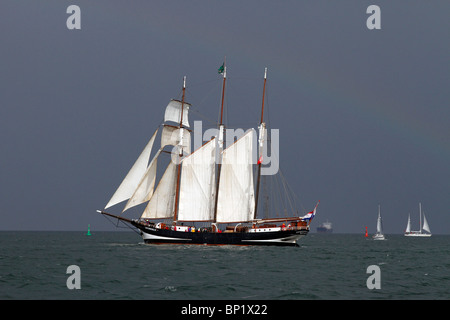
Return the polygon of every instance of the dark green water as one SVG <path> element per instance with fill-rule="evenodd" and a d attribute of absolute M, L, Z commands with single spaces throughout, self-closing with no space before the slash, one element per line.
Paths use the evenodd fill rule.
<path fill-rule="evenodd" d="M 434 235 L 430 238 L 407 238 L 400 235 L 387 235 L 387 241 L 375 241 L 366 239 L 361 235 L 334 234 L 330 235 L 310 234 L 299 241 L 300 247 L 256 247 L 161 245 L 145 245 L 137 234 L 130 232 L 93 232 L 91 237 L 81 232 L 0 232 L 0 299 L 153 299 L 164 300 L 193 299 L 248 300 L 335 299 L 450 299 L 450 236 Z M 381 289 L 368 290 L 366 283 L 369 275 L 366 268 L 371 265 L 377 265 L 380 269 Z M 66 272 L 69 265 L 79 265 L 81 289 L 68 290 L 66 283 L 69 276 Z"/>

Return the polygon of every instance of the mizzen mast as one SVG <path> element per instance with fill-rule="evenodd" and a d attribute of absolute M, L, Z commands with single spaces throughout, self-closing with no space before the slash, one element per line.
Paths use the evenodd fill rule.
<path fill-rule="evenodd" d="M 218 155 L 219 155 L 217 171 L 217 178 L 216 189 L 214 209 L 214 214 L 213 221 L 216 222 L 217 220 L 217 208 L 218 202 L 219 188 L 221 172 L 222 161 L 221 157 L 222 157 L 223 146 L 224 136 L 223 113 L 224 104 L 226 77 L 226 57 L 222 66 L 219 70 L 219 74 L 222 70 L 223 78 L 222 92 L 221 107 L 219 127 L 219 133 L 218 142 L 219 150 Z"/>
<path fill-rule="evenodd" d="M 257 165 L 258 163 L 257 183 L 256 187 L 255 206 L 253 219 L 256 219 L 257 213 L 259 193 L 261 176 L 261 171 L 263 152 L 265 136 L 264 110 L 264 104 L 267 75 L 267 68 L 265 68 L 264 78 L 263 93 L 262 100 L 261 119 L 259 129 L 259 156 Z"/>

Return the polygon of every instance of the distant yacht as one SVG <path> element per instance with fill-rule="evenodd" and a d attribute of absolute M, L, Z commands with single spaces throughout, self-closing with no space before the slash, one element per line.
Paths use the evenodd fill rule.
<path fill-rule="evenodd" d="M 385 237 L 383 233 L 382 226 L 382 220 L 380 212 L 380 204 L 378 207 L 377 230 L 377 231 L 375 235 L 373 235 L 373 239 L 376 240 L 385 240 Z"/>
<path fill-rule="evenodd" d="M 418 231 L 411 231 L 411 222 L 410 215 L 408 216 L 408 220 L 406 229 L 404 234 L 405 236 L 416 237 L 431 237 L 431 232 L 427 221 L 425 217 L 425 214 L 423 214 L 423 226 L 422 223 L 422 216 L 421 203 L 419 203 L 419 218 L 420 222 L 419 227 L 420 225 L 420 230 Z"/>

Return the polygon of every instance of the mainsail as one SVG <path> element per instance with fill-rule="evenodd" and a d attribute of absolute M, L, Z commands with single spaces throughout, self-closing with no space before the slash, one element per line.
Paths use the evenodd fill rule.
<path fill-rule="evenodd" d="M 377 224 L 377 233 L 379 234 L 383 234 L 382 226 L 382 222 L 380 210 L 380 205 L 379 207 L 378 213 Z"/>
<path fill-rule="evenodd" d="M 253 183 L 252 156 L 253 142 L 253 130 L 249 129 L 240 139 L 223 151 L 222 158 L 222 170 L 218 194 L 217 223 L 242 222 L 252 220 L 255 203 Z"/>

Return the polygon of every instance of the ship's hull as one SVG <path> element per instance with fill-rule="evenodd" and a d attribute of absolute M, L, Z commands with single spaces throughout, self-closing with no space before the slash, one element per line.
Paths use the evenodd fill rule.
<path fill-rule="evenodd" d="M 287 246 L 298 246 L 297 240 L 307 234 L 309 230 L 307 229 L 289 230 L 291 229 L 265 232 L 225 232 L 221 233 L 215 232 L 190 232 L 176 231 L 169 229 L 160 229 L 144 226 L 138 226 L 145 243 L 158 244 L 181 244 L 204 245 L 245 245 L 243 246 L 258 245 Z"/>
<path fill-rule="evenodd" d="M 385 240 L 385 236 L 382 234 L 378 233 L 373 236 L 373 240 Z"/>
<path fill-rule="evenodd" d="M 411 237 L 431 237 L 431 234 L 429 233 L 423 233 L 415 232 L 411 232 L 409 233 L 405 233 L 404 236 Z"/>

